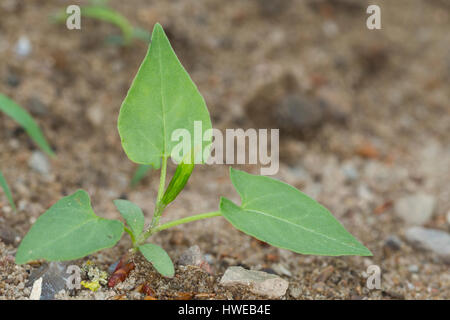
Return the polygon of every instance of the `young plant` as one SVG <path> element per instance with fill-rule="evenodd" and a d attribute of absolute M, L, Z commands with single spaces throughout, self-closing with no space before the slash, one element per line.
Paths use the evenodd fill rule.
<path fill-rule="evenodd" d="M 39 127 L 28 112 L 13 101 L 4 95 L 0 93 L 0 110 L 20 124 L 28 134 L 33 141 L 45 152 L 50 156 L 55 156 L 51 148 L 47 142 L 44 136 Z M 1 171 L 0 172 L 0 185 L 4 191 L 8 200 L 15 211 L 15 206 L 10 189 Z"/>
<path fill-rule="evenodd" d="M 14 211 L 16 210 L 16 208 L 12 195 L 11 191 L 7 182 L 2 172 L 0 170 L 0 185 L 3 190 L 5 194 L 7 199 Z"/>
<path fill-rule="evenodd" d="M 81 6 L 80 9 L 82 17 L 89 18 L 109 23 L 119 28 L 121 32 L 121 36 L 111 36 L 106 40 L 111 43 L 125 46 L 130 44 L 133 39 L 139 39 L 149 43 L 150 39 L 150 34 L 146 31 L 142 29 L 133 27 L 127 18 L 115 10 L 107 6 L 107 2 L 91 1 L 91 5 Z M 68 16 L 64 11 L 53 16 L 51 19 L 58 23 L 65 23 Z"/>
<path fill-rule="evenodd" d="M 160 224 L 160 218 L 165 209 L 184 188 L 194 168 L 193 160 L 195 151 L 181 157 L 172 152 L 176 144 L 170 137 L 174 130 L 182 128 L 193 134 L 193 121 L 201 121 L 203 132 L 211 128 L 210 117 L 203 98 L 176 56 L 161 26 L 156 23 L 152 35 L 152 40 L 147 54 L 130 88 L 121 108 L 118 121 L 118 128 L 124 150 L 130 159 L 134 162 L 160 168 L 160 182 L 152 220 L 146 228 L 142 210 L 128 200 L 114 200 L 115 205 L 126 222 L 126 227 L 121 221 L 104 219 L 96 216 L 91 207 L 88 194 L 83 189 L 61 199 L 39 218 L 20 244 L 16 256 L 16 262 L 20 264 L 38 259 L 57 260 L 73 260 L 114 245 L 119 241 L 124 230 L 130 236 L 134 252 L 139 251 L 163 275 L 169 277 L 174 276 L 174 266 L 168 254 L 160 247 L 146 241 L 160 231 L 186 223 L 213 217 L 222 216 L 239 230 L 269 244 L 298 253 L 329 256 L 352 255 L 370 256 L 371 252 L 346 231 L 327 209 L 295 188 L 278 180 L 263 176 L 258 176 L 230 168 L 230 179 L 242 199 L 240 206 L 226 198 L 221 198 L 218 210 L 189 216 L 181 219 Z M 166 170 L 169 157 L 174 157 L 179 165 L 166 189 Z M 192 150 L 199 150 L 195 144 Z"/>
<path fill-rule="evenodd" d="M 151 172 L 152 166 L 148 165 L 140 164 L 135 171 L 131 180 L 131 187 L 133 187 L 137 186 L 140 181 L 145 178 L 145 177 L 150 170 Z"/>

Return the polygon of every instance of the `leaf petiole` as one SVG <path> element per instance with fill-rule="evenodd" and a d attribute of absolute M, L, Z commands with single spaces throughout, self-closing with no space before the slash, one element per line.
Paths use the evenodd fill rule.
<path fill-rule="evenodd" d="M 203 213 L 187 217 L 171 221 L 156 227 L 148 229 L 147 231 L 143 233 L 141 238 L 138 242 L 138 244 L 142 244 L 149 237 L 155 234 L 156 233 L 169 228 L 182 224 L 195 221 L 214 217 L 222 215 L 220 211 L 213 211 L 215 212 L 211 212 Z"/>
<path fill-rule="evenodd" d="M 134 247 L 136 242 L 136 241 L 135 237 L 133 233 L 128 227 L 124 226 L 124 231 L 128 233 L 132 241 L 133 245 Z"/>
<path fill-rule="evenodd" d="M 167 163 L 168 157 L 163 155 L 162 160 L 160 178 L 160 182 L 157 197 L 154 214 L 152 220 L 150 229 L 154 228 L 159 224 L 159 220 L 165 207 L 165 206 L 162 202 L 163 195 L 164 195 L 166 176 L 167 167 Z"/>
<path fill-rule="evenodd" d="M 182 224 L 195 221 L 213 217 L 220 216 L 222 215 L 220 211 L 215 211 L 213 212 L 203 213 L 176 220 L 163 224 L 153 229 L 153 233 L 156 233 L 163 230 Z"/>

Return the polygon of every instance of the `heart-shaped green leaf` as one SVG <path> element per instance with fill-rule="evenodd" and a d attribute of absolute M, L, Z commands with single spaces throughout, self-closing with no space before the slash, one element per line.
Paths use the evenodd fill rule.
<path fill-rule="evenodd" d="M 2 172 L 0 170 L 0 185 L 4 191 L 5 194 L 10 204 L 14 211 L 16 209 L 12 196 L 10 189 L 5 178 L 4 177 Z"/>
<path fill-rule="evenodd" d="M 114 200 L 114 204 L 130 228 L 135 238 L 139 237 L 142 232 L 144 228 L 145 220 L 143 213 L 140 207 L 133 203 L 127 200 L 118 199 Z"/>
<path fill-rule="evenodd" d="M 0 111 L 4 112 L 13 119 L 20 124 L 35 143 L 45 152 L 51 156 L 55 155 L 47 142 L 39 127 L 28 112 L 13 101 L 4 95 L 0 94 Z"/>
<path fill-rule="evenodd" d="M 174 268 L 172 261 L 166 251 L 160 247 L 154 244 L 149 243 L 139 246 L 139 249 L 146 259 L 151 262 L 155 269 L 164 276 L 169 277 L 173 277 L 174 273 L 175 273 Z"/>
<path fill-rule="evenodd" d="M 372 256 L 371 252 L 353 237 L 333 216 L 327 209 L 292 186 L 268 177 L 252 175 L 242 171 L 231 169 L 230 174 L 233 185 L 241 196 L 242 204 L 238 206 L 226 198 L 221 198 L 220 209 L 222 214 L 234 227 L 260 240 L 275 246 L 303 254 L 335 256 L 346 255 Z"/>
<path fill-rule="evenodd" d="M 42 215 L 38 219 L 24 238 L 19 247 L 16 256 L 16 263 L 21 264 L 34 260 L 41 259 L 45 259 L 49 261 L 61 261 L 78 259 L 97 251 L 114 246 L 120 239 L 122 235 L 124 227 L 123 223 L 117 220 L 109 220 L 96 216 L 91 206 L 89 196 L 84 190 L 79 190 L 74 193 L 61 199 L 50 208 Z"/>
<path fill-rule="evenodd" d="M 151 43 L 147 54 L 133 82 L 121 107 L 118 122 L 118 128 L 124 151 L 131 160 L 137 163 L 151 165 L 158 168 L 162 157 L 168 158 L 171 154 L 174 147 L 181 142 L 177 140 L 173 141 L 172 136 L 177 129 L 182 129 L 190 135 L 190 149 L 202 145 L 209 148 L 211 139 L 202 142 L 202 138 L 206 130 L 211 128 L 210 116 L 203 98 L 188 74 L 179 61 L 166 36 L 161 25 L 156 24 L 153 31 Z M 194 124 L 195 120 L 202 126 L 197 130 L 197 136 L 194 135 Z M 174 155 L 176 162 L 181 162 L 183 156 Z"/>

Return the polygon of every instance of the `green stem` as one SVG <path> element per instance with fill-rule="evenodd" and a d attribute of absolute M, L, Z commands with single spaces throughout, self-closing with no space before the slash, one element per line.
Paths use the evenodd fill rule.
<path fill-rule="evenodd" d="M 220 216 L 221 216 L 221 212 L 219 211 L 215 211 L 213 212 L 209 212 L 195 215 L 180 219 L 172 221 L 169 222 L 159 226 L 158 227 L 150 228 L 145 232 L 138 242 L 138 245 L 142 244 L 147 238 L 156 233 L 163 230 L 182 224 L 195 221 L 213 217 Z"/>
<path fill-rule="evenodd" d="M 203 213 L 176 220 L 163 224 L 155 228 L 154 228 L 152 233 L 155 233 L 175 226 L 186 223 L 194 221 L 200 220 L 217 216 L 221 216 L 221 212 L 219 211 L 215 211 L 213 212 Z"/>
<path fill-rule="evenodd" d="M 163 157 L 162 160 L 161 168 L 160 183 L 158 191 L 157 199 L 157 203 L 160 203 L 163 197 L 164 193 L 166 176 L 167 167 L 168 157 Z"/>
<path fill-rule="evenodd" d="M 168 157 L 162 157 L 161 171 L 160 176 L 160 181 L 157 198 L 155 206 L 154 214 L 152 220 L 150 229 L 152 229 L 158 225 L 159 224 L 159 220 L 165 207 L 162 203 L 162 199 L 164 194 L 165 188 L 166 175 L 167 167 L 167 163 Z"/>
<path fill-rule="evenodd" d="M 129 228 L 125 226 L 124 229 L 124 231 L 128 233 L 132 241 L 133 245 L 134 246 L 136 242 L 136 240 L 133 233 Z"/>

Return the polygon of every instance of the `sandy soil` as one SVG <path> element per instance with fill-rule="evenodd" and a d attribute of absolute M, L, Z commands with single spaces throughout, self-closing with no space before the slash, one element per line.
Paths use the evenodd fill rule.
<path fill-rule="evenodd" d="M 303 256 L 265 245 L 237 231 L 222 218 L 194 223 L 159 234 L 153 241 L 163 246 L 175 260 L 191 245 L 198 245 L 210 258 L 213 276 L 194 268 L 178 266 L 175 280 L 162 279 L 142 260 L 121 289 L 102 289 L 96 293 L 85 290 L 70 294 L 72 298 L 106 299 L 119 296 L 130 299 L 143 298 L 132 290 L 148 280 L 159 298 L 257 298 L 242 288 L 226 289 L 217 284 L 227 266 L 240 265 L 257 270 L 276 270 L 280 264 L 291 273 L 280 275 L 291 283 L 284 299 L 450 299 L 450 277 L 447 265 L 433 253 L 418 250 L 403 240 L 407 224 L 394 214 L 394 204 L 401 197 L 418 192 L 431 194 L 437 203 L 434 213 L 424 226 L 449 232 L 450 105 L 449 100 L 450 61 L 449 6 L 443 1 L 405 0 L 381 2 L 383 30 L 369 31 L 365 26 L 366 1 L 307 1 L 293 0 L 280 7 L 264 0 L 240 1 L 134 1 L 132 6 L 123 1 L 111 0 L 110 4 L 137 25 L 150 31 L 157 20 L 164 26 L 178 55 L 205 97 L 215 128 L 234 128 L 256 125 L 248 106 L 264 98 L 265 87 L 283 94 L 274 100 L 275 107 L 285 93 L 281 79 L 287 74 L 295 78 L 298 86 L 294 91 L 314 101 L 321 100 L 340 117 L 324 115 L 315 123 L 291 132 L 292 125 L 273 117 L 272 127 L 281 129 L 282 162 L 277 177 L 297 187 L 322 203 L 363 243 L 374 253 L 374 257 L 325 257 Z M 140 205 L 150 221 L 159 175 L 154 171 L 135 189 L 130 188 L 129 181 L 136 166 L 128 160 L 122 149 L 116 127 L 119 108 L 146 50 L 146 44 L 138 41 L 126 48 L 103 44 L 104 37 L 119 32 L 114 26 L 85 19 L 82 31 L 69 31 L 63 26 L 49 23 L 48 16 L 63 5 L 58 1 L 31 1 L 9 0 L 0 2 L 0 90 L 32 112 L 58 156 L 49 160 L 51 171 L 43 175 L 29 168 L 28 162 L 36 147 L 14 121 L 0 114 L 0 166 L 10 184 L 19 211 L 13 213 L 4 196 L 0 193 L 0 224 L 21 238 L 38 216 L 61 197 L 81 188 L 89 191 L 96 214 L 109 218 L 120 217 L 111 200 L 124 196 Z M 186 189 L 167 210 L 163 221 L 217 209 L 220 195 L 240 201 L 229 180 L 227 166 L 197 167 Z M 18 242 L 0 240 L 0 299 L 20 299 L 29 297 L 30 289 L 25 283 L 33 266 L 17 266 L 12 262 Z M 117 247 L 88 257 L 105 270 L 125 252 L 129 242 L 125 237 Z M 362 273 L 373 263 L 382 269 L 382 290 L 368 290 Z M 16 56 L 14 48 L 20 36 L 29 37 L 33 51 L 26 59 Z M 403 242 L 398 249 L 391 249 L 385 240 L 395 235 Z M 257 173 L 257 168 L 246 165 L 245 170 Z M 260 113 L 270 115 L 270 105 Z"/>

